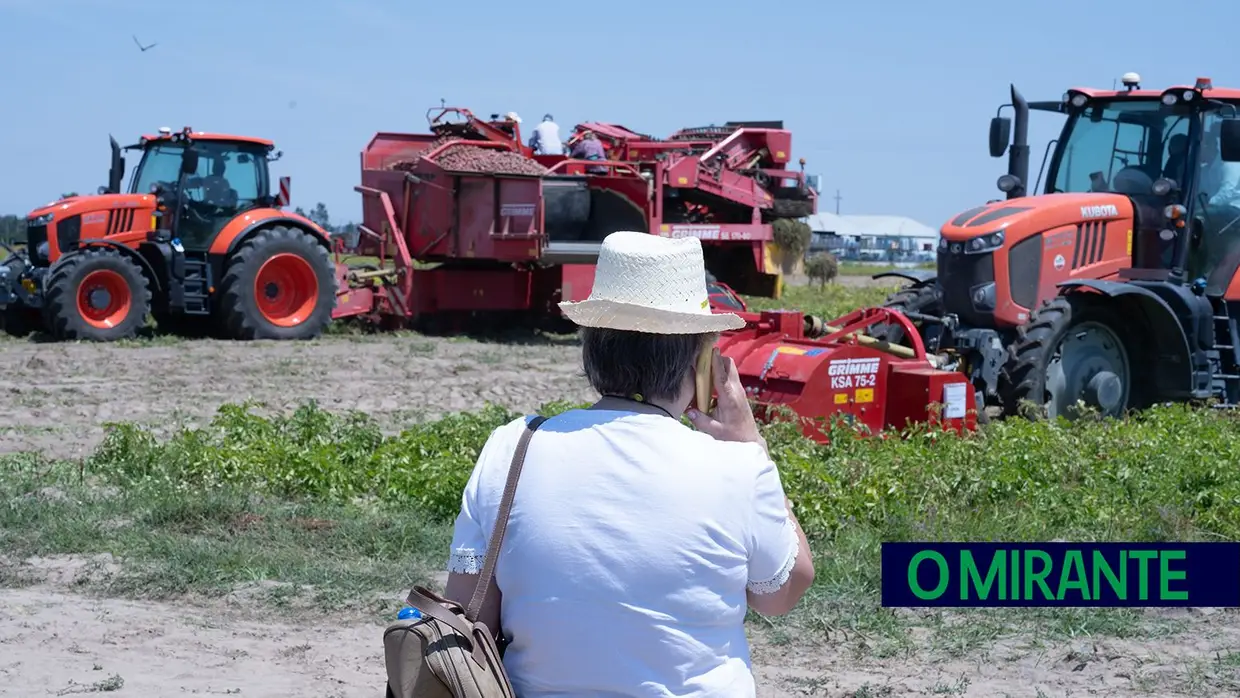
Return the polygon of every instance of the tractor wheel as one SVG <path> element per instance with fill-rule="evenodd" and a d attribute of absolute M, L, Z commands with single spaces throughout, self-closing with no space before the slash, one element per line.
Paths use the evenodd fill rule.
<path fill-rule="evenodd" d="M 1055 297 L 1033 312 L 1027 323 L 1019 328 L 1017 341 L 1009 348 L 1009 358 L 1001 373 L 1000 390 L 1005 416 L 1021 414 L 1031 418 L 1076 418 L 1078 399 L 1107 417 L 1121 417 L 1127 409 L 1140 405 L 1140 391 L 1133 381 L 1138 350 L 1121 328 L 1131 324 L 1098 301 L 1078 296 Z M 1022 400 L 1035 405 L 1031 415 L 1022 408 Z"/>
<path fill-rule="evenodd" d="M 151 301 L 149 282 L 140 267 L 131 259 L 116 250 L 94 247 L 66 256 L 56 265 L 46 279 L 43 313 L 44 324 L 53 338 L 60 340 L 112 341 L 133 337 L 145 324 Z"/>
<path fill-rule="evenodd" d="M 291 340 L 317 338 L 331 321 L 336 295 L 334 266 L 325 248 L 311 235 L 301 230 L 277 226 L 262 231 L 242 244 L 228 261 L 220 286 L 219 319 L 226 336 L 240 340 L 271 339 Z"/>
<path fill-rule="evenodd" d="M 932 315 L 939 315 L 943 313 L 942 298 L 937 286 L 931 285 L 905 289 L 889 296 L 884 306 L 898 311 Z M 905 338 L 903 328 L 896 325 L 879 325 L 871 329 L 869 334 L 877 339 L 885 340 L 894 345 L 900 344 Z"/>

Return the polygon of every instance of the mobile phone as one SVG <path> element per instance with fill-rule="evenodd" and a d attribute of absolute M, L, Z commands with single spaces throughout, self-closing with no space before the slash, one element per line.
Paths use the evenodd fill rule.
<path fill-rule="evenodd" d="M 696 365 L 695 388 L 696 408 L 703 413 L 709 413 L 712 401 L 713 385 L 713 357 L 715 346 L 713 342 L 704 345 L 697 358 Z"/>

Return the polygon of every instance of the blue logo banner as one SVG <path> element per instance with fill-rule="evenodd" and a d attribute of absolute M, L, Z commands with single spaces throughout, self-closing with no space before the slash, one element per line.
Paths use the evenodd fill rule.
<path fill-rule="evenodd" d="M 1240 543 L 883 543 L 881 547 L 882 606 L 892 607 L 1240 607 Z"/>

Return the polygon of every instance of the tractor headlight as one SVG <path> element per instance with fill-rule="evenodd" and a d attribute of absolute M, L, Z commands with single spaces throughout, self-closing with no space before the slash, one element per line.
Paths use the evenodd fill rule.
<path fill-rule="evenodd" d="M 27 222 L 28 227 L 46 226 L 52 222 L 54 216 L 50 213 L 38 216 L 29 218 Z"/>
<path fill-rule="evenodd" d="M 944 237 L 940 236 L 938 244 L 938 252 L 945 252 L 948 250 L 949 244 L 948 240 Z"/>
<path fill-rule="evenodd" d="M 1183 218 L 1188 213 L 1185 207 L 1181 205 L 1169 205 L 1164 208 L 1163 213 L 1165 219 L 1171 221 Z"/>
<path fill-rule="evenodd" d="M 996 185 L 999 190 L 1004 193 L 1009 193 L 1016 189 L 1021 183 L 1020 177 L 1010 174 L 1003 174 L 997 180 Z"/>
<path fill-rule="evenodd" d="M 997 231 L 971 239 L 965 245 L 964 253 L 969 254 L 980 254 L 994 251 L 1003 245 L 1005 238 L 1003 231 Z"/>
<path fill-rule="evenodd" d="M 979 311 L 993 311 L 996 306 L 996 283 L 990 282 L 976 286 L 971 289 L 970 296 L 973 307 Z"/>

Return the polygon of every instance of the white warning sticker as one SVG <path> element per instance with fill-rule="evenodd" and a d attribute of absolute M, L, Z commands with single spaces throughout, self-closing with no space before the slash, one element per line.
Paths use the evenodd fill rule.
<path fill-rule="evenodd" d="M 828 374 L 831 379 L 831 389 L 836 390 L 854 388 L 874 387 L 877 381 L 877 373 L 881 360 L 876 358 L 861 358 L 841 359 L 830 361 L 828 368 Z"/>
<path fill-rule="evenodd" d="M 944 394 L 943 399 L 944 406 L 943 417 L 949 419 L 955 419 L 964 418 L 966 414 L 967 396 L 968 385 L 965 383 L 947 383 L 943 387 Z"/>

